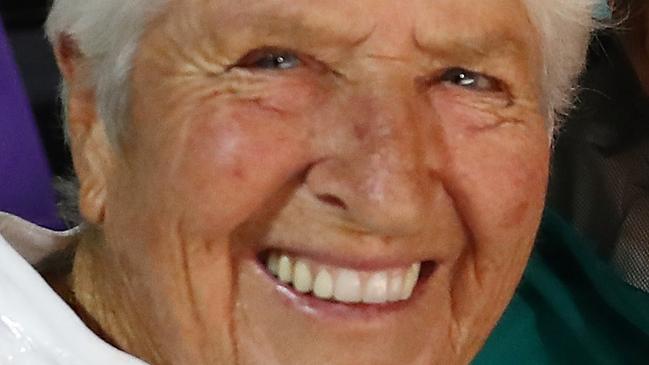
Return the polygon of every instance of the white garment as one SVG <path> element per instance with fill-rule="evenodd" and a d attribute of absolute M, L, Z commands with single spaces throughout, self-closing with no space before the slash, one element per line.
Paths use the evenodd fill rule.
<path fill-rule="evenodd" d="M 59 251 L 75 240 L 76 229 L 64 232 L 54 232 L 37 226 L 16 217 L 0 212 L 0 365 L 146 365 L 145 363 L 109 345 L 88 329 L 75 313 L 48 285 L 32 266 L 50 254 Z"/>

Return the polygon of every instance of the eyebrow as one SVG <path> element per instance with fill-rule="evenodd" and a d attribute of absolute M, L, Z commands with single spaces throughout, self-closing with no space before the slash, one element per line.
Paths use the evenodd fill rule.
<path fill-rule="evenodd" d="M 524 40 L 519 37 L 512 36 L 511 32 L 504 31 L 492 32 L 480 32 L 468 31 L 464 33 L 440 32 L 415 32 L 413 35 L 413 42 L 418 49 L 437 58 L 454 60 L 461 59 L 469 63 L 487 58 L 504 57 L 524 57 L 529 51 L 529 46 Z"/>

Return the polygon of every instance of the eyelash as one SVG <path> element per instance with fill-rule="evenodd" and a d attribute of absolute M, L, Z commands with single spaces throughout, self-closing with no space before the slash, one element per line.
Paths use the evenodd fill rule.
<path fill-rule="evenodd" d="M 294 51 L 284 49 L 268 48 L 259 48 L 248 53 L 238 61 L 233 67 L 274 71 L 281 71 L 293 69 L 301 66 L 305 64 L 301 57 Z M 473 91 L 482 92 L 503 92 L 504 88 L 501 82 L 495 78 L 459 67 L 453 67 L 445 70 L 437 80 L 439 82 L 448 84 Z"/>
<path fill-rule="evenodd" d="M 451 84 L 451 85 L 476 91 L 483 92 L 500 92 L 504 90 L 502 82 L 492 77 L 476 72 L 457 67 L 446 69 L 443 73 L 442 73 L 438 80 L 443 83 Z"/>
<path fill-rule="evenodd" d="M 304 64 L 300 57 L 293 51 L 287 50 L 268 48 L 263 48 L 261 49 L 253 50 L 237 61 L 234 67 L 254 69 L 271 70 L 279 70 L 277 71 L 293 69 Z"/>

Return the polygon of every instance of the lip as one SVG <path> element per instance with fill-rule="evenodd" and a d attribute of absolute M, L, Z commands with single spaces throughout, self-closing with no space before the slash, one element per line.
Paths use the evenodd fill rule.
<path fill-rule="evenodd" d="M 422 265 L 420 275 L 410 298 L 404 301 L 393 302 L 380 304 L 350 303 L 343 303 L 319 299 L 311 295 L 300 293 L 290 286 L 281 282 L 266 268 L 265 259 L 273 249 L 262 252 L 254 257 L 255 263 L 255 270 L 260 278 L 268 285 L 272 286 L 275 292 L 284 304 L 308 316 L 323 320 L 334 320 L 339 319 L 367 321 L 398 313 L 415 304 L 423 295 L 426 289 L 426 284 L 434 274 L 438 266 L 436 262 L 431 260 L 421 261 Z M 405 260 L 342 260 L 337 260 L 326 254 L 324 255 L 307 255 L 324 264 L 330 264 L 357 270 L 384 270 L 404 266 Z M 408 264 L 419 261 L 411 260 Z M 308 256 L 300 253 L 298 256 Z"/>

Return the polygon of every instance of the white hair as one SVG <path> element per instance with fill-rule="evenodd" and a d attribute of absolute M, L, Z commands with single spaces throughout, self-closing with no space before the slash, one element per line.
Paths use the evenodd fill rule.
<path fill-rule="evenodd" d="M 73 39 L 83 56 L 89 63 L 90 80 L 86 80 L 95 91 L 98 113 L 112 142 L 117 142 L 119 133 L 129 118 L 129 78 L 133 60 L 139 40 L 147 25 L 162 9 L 169 0 L 55 0 L 46 24 L 46 32 L 51 43 L 56 47 L 63 35 Z M 62 95 L 65 109 L 66 99 L 66 88 L 64 80 Z"/>
<path fill-rule="evenodd" d="M 147 25 L 167 4 L 169 0 L 55 0 L 46 25 L 47 35 L 55 46 L 62 35 L 70 36 L 77 44 L 81 52 L 90 63 L 91 75 L 90 85 L 95 89 L 99 114 L 110 140 L 117 143 L 119 133 L 129 118 L 129 79 L 133 58 L 140 38 Z M 602 0 L 523 0 L 528 7 L 530 19 L 539 32 L 543 56 L 543 84 L 544 104 L 548 125 L 552 126 L 559 115 L 563 114 L 571 104 L 576 79 L 584 65 L 590 35 L 596 24 L 592 16 L 595 6 Z"/>
<path fill-rule="evenodd" d="M 604 0 L 523 0 L 527 6 L 530 18 L 540 36 L 541 46 L 543 57 L 543 91 L 548 123 L 550 127 L 556 126 L 571 106 L 573 98 L 576 92 L 576 81 L 585 65 L 587 50 L 593 31 L 602 24 L 593 18 L 594 11 Z"/>

